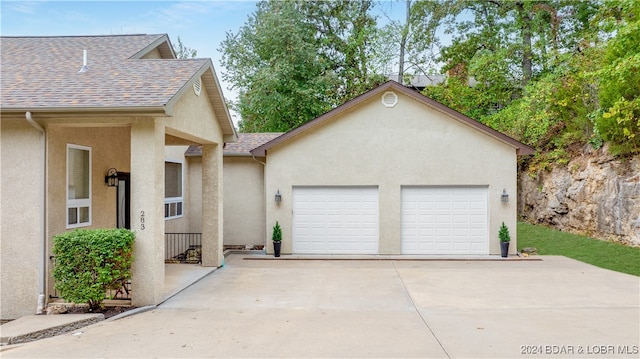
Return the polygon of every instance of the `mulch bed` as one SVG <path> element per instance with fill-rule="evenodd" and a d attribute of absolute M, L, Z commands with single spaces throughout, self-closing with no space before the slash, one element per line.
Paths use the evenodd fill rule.
<path fill-rule="evenodd" d="M 88 314 L 99 313 L 103 314 L 105 319 L 106 319 L 137 308 L 132 306 L 123 306 L 107 307 L 93 311 L 90 311 L 88 307 L 80 306 L 75 306 L 68 308 L 67 314 Z"/>

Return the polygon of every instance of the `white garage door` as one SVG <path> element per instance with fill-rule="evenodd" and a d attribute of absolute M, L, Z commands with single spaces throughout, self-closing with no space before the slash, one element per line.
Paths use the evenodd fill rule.
<path fill-rule="evenodd" d="M 374 187 L 294 187 L 293 192 L 293 253 L 334 254 L 378 254 L 378 189 Z"/>
<path fill-rule="evenodd" d="M 488 254 L 487 203 L 487 187 L 404 187 L 402 191 L 402 254 Z"/>

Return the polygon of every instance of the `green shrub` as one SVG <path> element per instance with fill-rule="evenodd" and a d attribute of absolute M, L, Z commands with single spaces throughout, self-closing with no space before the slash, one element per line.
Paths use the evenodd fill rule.
<path fill-rule="evenodd" d="M 282 238 L 282 233 L 281 228 L 278 222 L 277 221 L 273 228 L 273 232 L 272 237 L 273 242 L 281 242 Z"/>
<path fill-rule="evenodd" d="M 53 274 L 56 289 L 65 300 L 77 303 L 88 303 L 91 309 L 102 307 L 102 303 L 106 296 L 107 290 L 119 289 L 124 283 L 131 278 L 131 264 L 133 260 L 133 246 L 135 235 L 132 231 L 124 229 L 80 229 L 61 234 L 54 237 L 53 255 L 55 256 L 55 263 Z"/>
<path fill-rule="evenodd" d="M 499 236 L 500 242 L 510 242 L 510 235 L 508 227 L 506 226 L 504 222 L 503 221 L 499 230 Z"/>

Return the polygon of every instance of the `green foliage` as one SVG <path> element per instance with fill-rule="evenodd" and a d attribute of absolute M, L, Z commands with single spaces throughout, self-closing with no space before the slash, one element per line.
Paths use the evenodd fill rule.
<path fill-rule="evenodd" d="M 313 39 L 315 32 L 314 26 L 305 21 L 298 2 L 263 1 L 258 4 L 258 9 L 237 34 L 228 33 L 222 44 L 223 57 L 222 62 L 228 71 L 222 75 L 239 90 L 238 103 L 233 106 L 241 114 L 240 131 L 245 132 L 281 132 L 296 127 L 330 109 L 332 104 L 327 94 L 336 80 L 333 74 L 327 72 L 327 64 L 318 57 L 318 44 Z"/>
<path fill-rule="evenodd" d="M 371 16 L 372 0 L 302 1 L 265 0 L 259 3 L 256 11 L 236 34 L 230 33 L 222 44 L 224 76 L 239 92 L 239 101 L 231 105 L 241 114 L 240 130 L 244 132 L 287 131 L 310 120 L 384 81 L 384 76 L 396 65 L 408 74 L 426 74 L 441 65 L 440 71 L 449 71 L 448 81 L 439 85 L 425 88 L 424 94 L 460 112 L 535 148 L 538 155 L 529 160 L 530 170 L 550 168 L 552 164 L 563 164 L 586 144 L 599 148 L 607 143 L 614 154 L 629 155 L 640 154 L 640 2 L 633 0 L 547 0 L 525 1 L 499 0 L 464 0 L 404 1 L 406 13 L 404 22 L 390 20 L 382 29 L 376 29 L 376 20 Z M 450 43 L 443 47 L 436 35 L 443 32 L 452 38 Z"/>
<path fill-rule="evenodd" d="M 55 264 L 53 274 L 55 281 L 55 286 L 65 300 L 77 303 L 88 303 L 91 309 L 95 309 L 101 306 L 108 290 L 119 289 L 131 276 L 131 264 L 133 260 L 133 245 L 135 236 L 132 231 L 124 229 L 79 229 L 54 236 L 53 254 L 55 258 Z"/>
<path fill-rule="evenodd" d="M 455 110 L 475 119 L 480 119 L 496 111 L 493 105 L 494 99 L 487 91 L 486 87 L 480 84 L 472 87 L 467 84 L 466 80 L 455 77 L 451 77 L 446 83 L 436 86 L 426 87 L 422 93 L 427 96 Z"/>
<path fill-rule="evenodd" d="M 282 240 L 282 233 L 281 228 L 277 220 L 276 223 L 273 228 L 272 241 L 275 242 L 281 242 Z"/>
<path fill-rule="evenodd" d="M 538 248 L 539 255 L 561 255 L 600 267 L 633 275 L 640 276 L 640 248 L 626 246 L 622 244 L 600 240 L 555 230 L 540 225 L 536 225 L 520 222 L 517 227 L 518 248 L 533 247 Z"/>
<path fill-rule="evenodd" d="M 611 142 L 613 151 L 621 154 L 640 153 L 640 6 L 640 2 L 632 0 L 607 2 L 612 8 L 605 19 L 603 29 L 609 29 L 615 35 L 608 40 L 604 49 L 603 63 L 592 74 L 599 84 L 599 96 L 601 108 L 596 114 L 596 126 L 603 139 Z"/>
<path fill-rule="evenodd" d="M 510 235 L 508 227 L 506 226 L 504 222 L 503 221 L 499 230 L 499 236 L 500 242 L 510 242 Z"/>
<path fill-rule="evenodd" d="M 300 2 L 304 19 L 316 28 L 316 38 L 319 44 L 319 53 L 324 62 L 329 64 L 329 69 L 339 81 L 331 91 L 331 96 L 334 103 L 341 104 L 369 90 L 377 84 L 386 80 L 384 76 L 374 75 L 371 71 L 372 58 L 376 55 L 371 51 L 372 38 L 377 34 L 376 22 L 371 13 L 373 6 L 373 0 L 354 0 L 312 1 L 307 0 Z"/>
<path fill-rule="evenodd" d="M 233 107 L 241 114 L 240 132 L 277 132 L 290 130 L 314 118 L 349 99 L 372 88 L 381 81 L 381 77 L 370 74 L 368 65 L 370 58 L 369 43 L 375 31 L 375 23 L 368 12 L 372 1 L 286 1 L 269 0 L 258 3 L 256 10 L 237 34 L 228 33 L 221 45 L 223 54 L 222 63 L 227 70 L 223 75 L 239 92 L 239 100 Z"/>

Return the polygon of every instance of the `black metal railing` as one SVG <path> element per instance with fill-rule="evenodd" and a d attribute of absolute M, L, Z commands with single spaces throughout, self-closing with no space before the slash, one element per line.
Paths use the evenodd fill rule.
<path fill-rule="evenodd" d="M 131 281 L 130 279 L 126 281 L 123 281 L 122 285 L 119 289 L 111 290 L 107 290 L 106 295 L 107 299 L 118 300 L 131 300 L 132 291 L 131 290 Z M 55 286 L 55 279 L 53 279 L 53 270 L 55 266 L 55 256 L 50 256 L 51 265 L 50 278 L 52 284 L 49 291 L 49 299 L 59 299 L 60 297 L 58 292 Z"/>
<path fill-rule="evenodd" d="M 201 263 L 201 253 L 202 233 L 165 233 L 165 263 L 183 263 L 196 264 Z"/>

